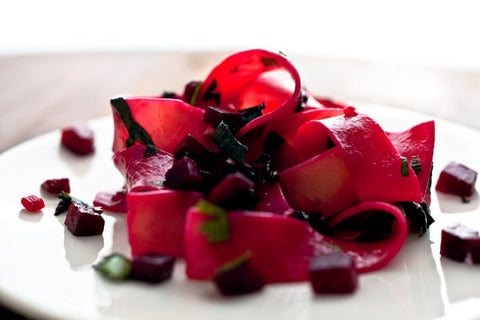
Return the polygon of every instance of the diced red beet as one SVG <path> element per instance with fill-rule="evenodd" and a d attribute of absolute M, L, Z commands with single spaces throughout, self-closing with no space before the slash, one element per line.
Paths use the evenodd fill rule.
<path fill-rule="evenodd" d="M 477 172 L 474 170 L 462 164 L 455 162 L 450 162 L 442 171 L 437 182 L 436 186 L 436 190 L 442 192 L 462 196 L 468 197 L 473 194 L 477 177 Z"/>
<path fill-rule="evenodd" d="M 166 280 L 171 278 L 173 270 L 175 259 L 173 256 L 160 254 L 156 253 L 146 253 L 139 256 L 134 257 L 132 263 L 132 267 L 130 275 L 132 279 L 150 283 L 158 283 Z"/>
<path fill-rule="evenodd" d="M 183 158 L 174 163 L 172 167 L 165 175 L 166 180 L 165 183 L 167 187 L 171 189 L 186 190 L 193 190 L 197 188 L 202 181 L 202 176 L 194 160 L 187 157 L 183 157 Z"/>
<path fill-rule="evenodd" d="M 211 125 L 216 128 L 222 121 L 226 123 L 231 131 L 234 132 L 238 131 L 238 129 L 244 125 L 244 121 L 241 113 L 236 111 L 235 112 L 231 112 L 212 107 L 208 107 L 205 111 L 203 121 Z"/>
<path fill-rule="evenodd" d="M 61 141 L 62 145 L 68 149 L 76 154 L 80 155 L 84 155 L 89 154 L 94 152 L 94 132 L 90 128 L 85 125 L 77 125 L 69 127 L 62 129 L 62 136 Z"/>
<path fill-rule="evenodd" d="M 234 202 L 234 198 L 241 195 L 246 192 L 254 188 L 254 183 L 249 179 L 242 174 L 237 172 L 228 175 L 223 179 L 215 186 L 211 190 L 208 197 L 208 201 L 221 206 L 231 204 L 229 203 Z"/>
<path fill-rule="evenodd" d="M 103 233 L 105 222 L 101 214 L 92 207 L 76 202 L 72 202 L 69 207 L 65 221 L 65 224 L 67 228 L 73 235 L 78 236 L 86 236 L 99 235 Z"/>
<path fill-rule="evenodd" d="M 49 179 L 45 181 L 41 184 L 41 189 L 49 193 L 57 195 L 63 191 L 63 192 L 70 193 L 70 188 L 69 179 L 67 178 L 61 178 L 59 179 Z"/>
<path fill-rule="evenodd" d="M 353 259 L 341 251 L 334 252 L 316 256 L 312 260 L 309 269 L 310 281 L 313 289 L 316 294 L 346 294 L 354 292 L 357 287 L 358 280 L 358 276 L 355 268 Z"/>
<path fill-rule="evenodd" d="M 474 237 L 476 238 L 471 238 L 467 239 L 468 247 L 468 249 L 470 253 L 472 263 L 476 264 L 480 264 L 480 237 Z"/>
<path fill-rule="evenodd" d="M 226 268 L 222 268 L 214 275 L 213 280 L 220 292 L 224 295 L 229 296 L 250 293 L 259 291 L 264 287 L 265 283 L 261 276 L 249 262 L 248 258 L 232 266 L 227 266 Z"/>
<path fill-rule="evenodd" d="M 22 204 L 25 209 L 30 212 L 37 212 L 44 208 L 45 206 L 43 199 L 39 197 L 34 195 L 30 195 L 22 198 L 21 201 Z"/>
<path fill-rule="evenodd" d="M 446 228 L 442 230 L 441 237 L 440 254 L 445 257 L 458 261 L 464 261 L 469 251 L 469 241 L 472 241 L 473 246 L 476 246 L 475 242 L 479 240 L 480 238 L 479 232 L 461 224 L 456 224 Z M 478 252 L 475 252 L 476 260 Z"/>
<path fill-rule="evenodd" d="M 93 202 L 94 207 L 100 207 L 105 210 L 113 212 L 122 213 L 127 213 L 126 192 L 126 188 L 118 191 L 109 191 L 101 192 L 97 193 L 94 201 Z"/>
<path fill-rule="evenodd" d="M 189 134 L 182 140 L 175 150 L 174 155 L 178 160 L 186 156 L 194 160 L 200 170 L 207 171 L 213 171 L 218 168 L 219 162 L 219 155 L 214 152 L 210 150 L 193 136 Z M 223 161 L 225 159 L 220 159 Z"/>

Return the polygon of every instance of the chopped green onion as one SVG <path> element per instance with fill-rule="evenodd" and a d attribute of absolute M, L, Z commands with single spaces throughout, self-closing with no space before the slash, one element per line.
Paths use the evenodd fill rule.
<path fill-rule="evenodd" d="M 223 154 L 231 158 L 235 161 L 239 163 L 243 163 L 246 154 L 248 150 L 248 148 L 236 139 L 229 129 L 227 124 L 223 121 L 221 121 L 214 134 L 213 138 L 215 142 Z"/>
<path fill-rule="evenodd" d="M 56 216 L 68 211 L 69 207 L 72 202 L 75 202 L 80 203 L 86 206 L 90 206 L 88 204 L 78 199 L 63 191 L 57 195 L 60 200 L 56 207 L 54 215 Z"/>
<path fill-rule="evenodd" d="M 411 165 L 411 167 L 415 173 L 416 174 L 420 173 L 422 171 L 422 167 L 420 162 L 417 157 L 413 156 L 411 160 L 410 167 Z"/>
<path fill-rule="evenodd" d="M 95 270 L 99 271 L 103 276 L 112 281 L 121 281 L 125 280 L 129 278 L 132 266 L 132 262 L 121 254 L 115 253 L 106 257 L 99 263 L 93 266 Z"/>
<path fill-rule="evenodd" d="M 401 160 L 401 175 L 406 177 L 409 176 L 409 168 L 408 159 L 406 157 L 402 157 Z"/>
<path fill-rule="evenodd" d="M 147 131 L 136 122 L 133 118 L 128 105 L 124 98 L 119 97 L 117 98 L 111 99 L 111 105 L 116 109 L 120 116 L 129 134 L 129 136 L 125 142 L 126 147 L 128 148 L 134 145 L 136 141 L 147 146 L 143 157 L 147 157 L 157 153 L 157 149 Z"/>
<path fill-rule="evenodd" d="M 214 218 L 203 223 L 200 227 L 201 232 L 207 236 L 209 242 L 220 242 L 228 240 L 230 236 L 227 214 L 226 210 L 205 200 L 200 200 L 196 205 L 197 210 L 202 213 L 213 217 Z"/>
<path fill-rule="evenodd" d="M 235 268 L 244 263 L 252 256 L 252 252 L 249 250 L 243 254 L 227 262 L 222 265 L 214 272 L 213 277 L 221 273 L 227 272 L 234 269 Z"/>

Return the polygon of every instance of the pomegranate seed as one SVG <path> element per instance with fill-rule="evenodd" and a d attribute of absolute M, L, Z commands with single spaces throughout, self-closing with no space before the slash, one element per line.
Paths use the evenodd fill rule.
<path fill-rule="evenodd" d="M 39 197 L 34 195 L 30 195 L 22 198 L 21 201 L 22 204 L 25 209 L 30 212 L 37 212 L 44 208 L 45 206 L 43 199 Z"/>
<path fill-rule="evenodd" d="M 62 129 L 62 136 L 61 141 L 62 145 L 68 149 L 76 154 L 81 155 L 91 154 L 94 150 L 94 134 L 91 129 L 84 125 L 76 125 L 74 126 Z"/>

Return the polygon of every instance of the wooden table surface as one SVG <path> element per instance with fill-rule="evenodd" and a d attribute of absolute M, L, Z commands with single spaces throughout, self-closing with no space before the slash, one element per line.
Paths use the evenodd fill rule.
<path fill-rule="evenodd" d="M 228 52 L 198 52 L 192 53 L 156 52 L 126 53 L 82 53 L 0 57 L 0 152 L 31 138 L 66 125 L 110 114 L 109 98 L 119 95 L 155 95 L 167 90 L 181 91 L 185 83 L 193 79 L 203 79 L 210 69 L 227 56 Z M 464 70 L 404 65 L 303 56 L 290 56 L 291 61 L 297 66 L 307 88 L 319 95 L 351 102 L 355 101 L 379 103 L 412 110 L 441 117 L 480 129 L 480 72 Z"/>
<path fill-rule="evenodd" d="M 119 95 L 157 95 L 165 91 L 182 91 L 185 83 L 194 79 L 202 79 L 208 74 L 209 70 L 227 56 L 228 52 L 197 52 L 193 53 L 163 52 L 124 52 L 120 53 L 84 53 L 11 56 L 0 57 L 0 153 L 31 138 L 61 127 L 110 114 L 109 98 Z M 358 101 L 383 104 L 412 110 L 444 118 L 469 126 L 480 129 L 480 71 L 406 65 L 397 65 L 368 61 L 357 61 L 332 58 L 304 56 L 289 56 L 298 68 L 307 88 L 316 94 L 349 102 Z M 24 319 L 20 316 L 9 314 L 11 319 Z M 0 313 L 9 311 L 1 308 Z"/>

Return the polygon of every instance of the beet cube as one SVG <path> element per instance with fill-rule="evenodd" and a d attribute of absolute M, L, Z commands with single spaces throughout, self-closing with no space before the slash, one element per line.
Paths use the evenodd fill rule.
<path fill-rule="evenodd" d="M 94 152 L 94 134 L 92 130 L 88 127 L 84 125 L 77 125 L 69 127 L 62 129 L 62 134 L 61 141 L 62 145 L 74 153 L 80 155 L 84 155 L 89 154 Z"/>
<path fill-rule="evenodd" d="M 209 124 L 216 128 L 223 120 L 228 126 L 231 131 L 235 132 L 241 127 L 245 124 L 242 114 L 238 112 L 230 112 L 215 108 L 209 106 L 205 111 L 203 121 Z"/>
<path fill-rule="evenodd" d="M 99 235 L 103 233 L 105 222 L 103 218 L 97 210 L 92 207 L 76 202 L 72 202 L 69 207 L 65 221 L 65 224 L 67 228 L 73 235 L 78 236 L 84 236 Z"/>
<path fill-rule="evenodd" d="M 235 207 L 235 198 L 241 197 L 242 202 L 245 200 L 243 196 L 244 195 L 254 188 L 254 183 L 249 179 L 242 174 L 237 172 L 226 175 L 217 185 L 213 187 L 209 194 L 208 199 L 211 202 L 218 205 L 228 207 Z"/>
<path fill-rule="evenodd" d="M 70 191 L 69 179 L 67 178 L 62 178 L 60 179 L 51 179 L 44 181 L 41 185 L 41 189 L 49 193 L 57 195 L 62 192 L 64 192 L 69 193 Z"/>
<path fill-rule="evenodd" d="M 177 159 L 180 159 L 186 156 L 194 160 L 200 170 L 205 171 L 214 171 L 217 167 L 219 161 L 224 159 L 219 159 L 219 155 L 216 154 L 210 150 L 204 145 L 194 137 L 191 135 L 187 135 L 179 144 L 176 148 L 174 154 Z"/>
<path fill-rule="evenodd" d="M 467 197 L 472 195 L 474 191 L 475 184 L 477 177 L 477 172 L 464 165 L 454 162 L 450 162 L 442 171 L 437 182 L 436 186 L 436 190 L 442 192 Z"/>
<path fill-rule="evenodd" d="M 474 237 L 476 238 L 471 238 L 467 239 L 467 242 L 468 250 L 471 256 L 471 259 L 472 263 L 476 264 L 480 264 L 480 237 Z"/>
<path fill-rule="evenodd" d="M 139 256 L 134 257 L 132 264 L 132 268 L 131 272 L 130 277 L 135 280 L 151 283 L 158 283 L 166 280 L 171 278 L 173 270 L 175 260 L 174 256 L 152 253 L 146 253 Z"/>
<path fill-rule="evenodd" d="M 22 204 L 25 209 L 30 212 L 37 212 L 44 208 L 45 206 L 43 199 L 39 197 L 34 195 L 30 195 L 22 198 L 21 201 Z"/>
<path fill-rule="evenodd" d="M 165 176 L 166 180 L 165 183 L 167 187 L 171 189 L 184 190 L 194 190 L 199 187 L 199 186 L 202 181 L 202 176 L 199 170 L 195 161 L 188 157 L 183 157 L 183 158 L 175 162 L 171 168 L 166 172 Z"/>
<path fill-rule="evenodd" d="M 228 296 L 244 294 L 259 291 L 264 287 L 265 283 L 258 271 L 251 265 L 247 259 L 221 270 L 214 275 L 213 280 L 221 294 Z"/>
<path fill-rule="evenodd" d="M 475 242 L 480 239 L 479 232 L 461 224 L 456 224 L 446 228 L 442 230 L 441 237 L 440 254 L 453 260 L 460 261 L 464 261 L 467 255 L 470 250 L 469 246 L 469 242 L 472 241 L 473 246 L 475 246 Z"/>
<path fill-rule="evenodd" d="M 311 286 L 316 294 L 345 294 L 354 292 L 357 286 L 358 278 L 357 272 L 355 268 L 353 259 L 344 253 L 339 251 L 316 256 L 312 259 L 309 270 Z"/>

